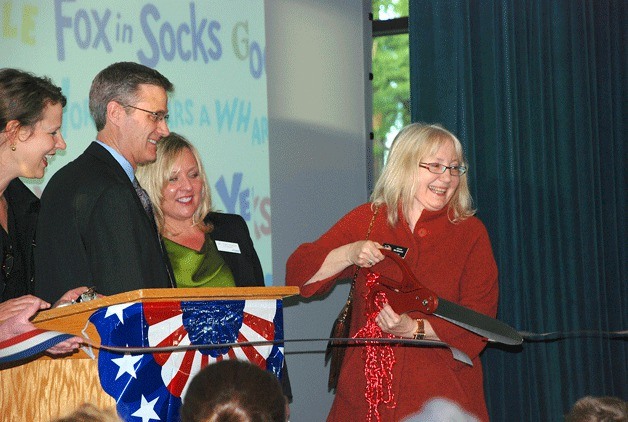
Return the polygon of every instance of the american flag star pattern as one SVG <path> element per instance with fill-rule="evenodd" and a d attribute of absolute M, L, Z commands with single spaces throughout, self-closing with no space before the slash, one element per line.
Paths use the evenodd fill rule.
<path fill-rule="evenodd" d="M 100 309 L 92 314 L 90 320 L 97 329 L 103 345 L 121 347 L 153 347 L 188 346 L 283 340 L 283 317 L 281 300 L 266 300 L 241 300 L 137 303 Z M 179 421 L 179 408 L 190 380 L 199 370 L 211 363 L 226 359 L 238 359 L 250 361 L 281 378 L 283 362 L 283 345 L 270 344 L 245 345 L 237 347 L 201 348 L 184 349 L 165 353 L 129 354 L 125 355 L 101 349 L 98 362 L 100 381 L 104 390 L 116 400 L 118 413 L 127 421 L 149 422 L 150 420 Z"/>

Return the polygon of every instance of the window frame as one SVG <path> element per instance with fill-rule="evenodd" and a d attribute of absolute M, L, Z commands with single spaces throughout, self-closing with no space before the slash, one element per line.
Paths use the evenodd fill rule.
<path fill-rule="evenodd" d="M 374 20 L 374 15 L 371 11 L 369 14 L 369 19 L 372 23 L 372 38 L 373 40 L 378 37 L 408 34 L 410 30 L 408 26 L 409 20 L 408 16 L 382 20 Z M 376 180 L 380 175 L 375 176 L 375 158 L 373 154 L 373 146 L 369 144 L 369 164 L 370 170 L 368 171 L 367 182 L 369 194 L 371 191 L 372 193 Z M 369 138 L 372 142 L 374 138 L 374 133 L 372 125 Z M 368 79 L 373 80 L 373 73 L 374 69 L 371 68 L 371 72 Z M 373 115 L 373 111 L 371 107 L 371 116 L 370 120 L 372 123 Z"/>

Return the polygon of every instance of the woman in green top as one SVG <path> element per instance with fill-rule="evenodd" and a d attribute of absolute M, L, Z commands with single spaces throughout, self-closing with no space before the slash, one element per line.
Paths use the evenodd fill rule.
<path fill-rule="evenodd" d="M 195 147 L 180 135 L 172 132 L 157 143 L 157 160 L 153 163 L 139 167 L 135 176 L 148 193 L 153 205 L 156 222 L 165 244 L 178 287 L 211 287 L 230 286 L 241 287 L 264 286 L 264 275 L 245 221 L 240 215 L 212 212 L 210 191 L 200 157 Z M 281 382 L 285 398 L 292 402 L 292 394 L 285 360 Z"/>
<path fill-rule="evenodd" d="M 264 286 L 264 277 L 261 265 L 244 219 L 238 215 L 212 212 L 210 191 L 200 157 L 195 147 L 180 135 L 172 132 L 157 143 L 157 158 L 154 163 L 138 167 L 136 175 L 140 183 L 147 191 L 153 204 L 158 229 L 163 237 L 167 252 L 172 265 L 178 287 L 227 287 Z"/>

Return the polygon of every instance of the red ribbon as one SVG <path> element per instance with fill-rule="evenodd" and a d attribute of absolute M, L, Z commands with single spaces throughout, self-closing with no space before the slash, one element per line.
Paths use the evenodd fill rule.
<path fill-rule="evenodd" d="M 368 422 L 372 421 L 373 416 L 377 422 L 381 422 L 381 416 L 378 409 L 379 404 L 386 404 L 390 408 L 397 407 L 392 386 L 393 380 L 392 369 L 396 359 L 391 345 L 374 342 L 366 342 L 362 355 L 364 362 L 364 371 L 366 382 L 365 398 L 369 406 L 367 417 Z M 367 302 L 365 315 L 367 319 L 365 326 L 358 331 L 353 338 L 394 338 L 394 336 L 383 332 L 375 320 L 387 300 L 385 293 L 381 292 L 376 294 L 373 302 L 368 301 L 369 294 L 371 289 L 377 282 L 380 275 L 370 271 L 366 277 L 367 290 L 363 297 Z"/>

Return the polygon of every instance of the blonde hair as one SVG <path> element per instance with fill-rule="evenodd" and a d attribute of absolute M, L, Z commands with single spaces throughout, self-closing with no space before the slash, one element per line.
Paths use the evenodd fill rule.
<path fill-rule="evenodd" d="M 586 396 L 576 401 L 570 412 L 565 417 L 565 422 L 598 422 L 602 421 L 607 422 L 619 422 L 628 420 L 628 403 L 619 397 L 609 396 L 602 397 Z"/>
<path fill-rule="evenodd" d="M 122 420 L 117 413 L 115 407 L 101 409 L 90 403 L 84 403 L 72 413 L 64 417 L 54 420 L 54 422 L 122 422 Z"/>
<path fill-rule="evenodd" d="M 416 183 L 419 172 L 418 163 L 427 157 L 436 153 L 439 148 L 448 142 L 452 142 L 460 165 L 467 166 L 461 143 L 454 135 L 439 125 L 430 125 L 414 123 L 404 127 L 395 137 L 387 163 L 374 188 L 371 198 L 372 206 L 386 205 L 389 224 L 394 227 L 399 220 L 398 209 L 400 205 L 405 218 L 409 219 L 411 208 L 416 191 Z M 448 215 L 451 223 L 457 223 L 475 214 L 472 198 L 468 186 L 467 173 L 460 176 L 459 184 L 448 204 Z"/>
<path fill-rule="evenodd" d="M 162 191 L 169 181 L 176 161 L 185 149 L 189 150 L 195 158 L 202 183 L 201 198 L 199 206 L 193 216 L 193 225 L 197 225 L 201 230 L 208 232 L 212 230 L 212 225 L 204 223 L 203 219 L 212 210 L 211 201 L 211 194 L 200 155 L 195 147 L 185 138 L 172 131 L 168 136 L 161 139 L 157 144 L 157 158 L 155 162 L 138 166 L 136 176 L 139 182 L 147 192 L 152 202 L 159 232 L 163 234 L 165 227 L 165 220 L 162 208 L 163 195 Z"/>

